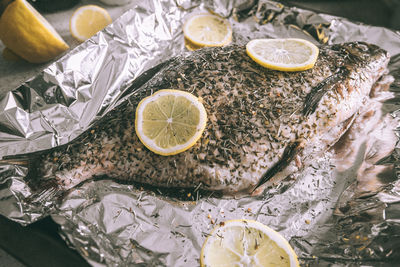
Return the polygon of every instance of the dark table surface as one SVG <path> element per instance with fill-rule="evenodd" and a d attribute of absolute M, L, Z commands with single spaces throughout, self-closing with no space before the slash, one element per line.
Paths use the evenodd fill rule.
<path fill-rule="evenodd" d="M 49 266 L 89 266 L 85 260 L 74 250 L 69 248 L 61 238 L 58 233 L 59 227 L 50 217 L 45 218 L 26 227 L 24 227 L 1 216 L 0 217 L 0 246 L 7 254 L 3 253 L 3 258 L 0 253 L 0 266 Z"/>
<path fill-rule="evenodd" d="M 7 266 L 39 266 L 43 267 L 48 266 L 89 266 L 87 262 L 74 250 L 68 247 L 59 234 L 59 226 L 50 218 L 46 218 L 25 227 L 0 216 L 0 267 Z M 381 1 L 375 0 L 305 0 L 301 1 L 281 1 L 284 3 L 316 11 L 349 18 L 358 21 L 373 25 L 382 26 L 394 29 L 400 29 L 400 1 L 392 0 Z"/>

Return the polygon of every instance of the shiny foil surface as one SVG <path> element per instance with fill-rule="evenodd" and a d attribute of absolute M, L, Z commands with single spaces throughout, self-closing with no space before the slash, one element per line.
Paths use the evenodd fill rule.
<path fill-rule="evenodd" d="M 243 218 L 258 220 L 282 234 L 294 248 L 300 259 L 301 264 L 311 266 L 327 266 L 334 263 L 338 266 L 379 266 L 400 258 L 400 179 L 386 179 L 379 189 L 360 193 L 356 187 L 364 181 L 357 174 L 359 159 L 347 170 L 338 170 L 329 152 L 302 172 L 296 181 L 286 181 L 256 197 L 222 198 L 196 190 L 182 191 L 182 196 L 176 198 L 157 189 L 119 183 L 106 179 L 87 182 L 67 192 L 52 188 L 32 191 L 25 179 L 28 167 L 17 161 L 0 163 L 0 214 L 22 224 L 28 224 L 49 215 L 61 226 L 63 238 L 92 265 L 125 266 L 198 266 L 201 247 L 206 237 L 214 226 L 225 220 Z M 244 44 L 254 38 L 271 38 L 294 37 L 306 39 L 318 44 L 328 44 L 352 41 L 364 41 L 376 44 L 387 50 L 392 56 L 389 68 L 394 80 L 391 86 L 394 98 L 384 103 L 383 112 L 389 116 L 392 122 L 382 121 L 381 128 L 390 128 L 395 134 L 399 135 L 397 118 L 400 114 L 397 93 L 400 88 L 400 33 L 389 29 L 365 25 L 337 17 L 286 6 L 272 1 L 181 1 L 154 0 L 146 1 L 122 15 L 119 19 L 48 67 L 42 72 L 6 95 L 0 101 L 0 157 L 39 151 L 67 143 L 83 132 L 129 95 L 130 84 L 146 70 L 176 55 L 189 52 L 185 46 L 182 25 L 186 17 L 195 12 L 211 11 L 229 19 L 233 27 L 233 43 Z M 396 145 L 394 153 L 378 162 L 383 166 L 394 166 L 397 173 L 400 146 Z M 387 142 L 384 135 L 375 134 L 369 138 L 372 148 L 378 149 Z"/>

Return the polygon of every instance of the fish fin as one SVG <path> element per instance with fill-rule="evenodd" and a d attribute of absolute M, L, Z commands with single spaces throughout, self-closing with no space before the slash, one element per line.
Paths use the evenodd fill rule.
<path fill-rule="evenodd" d="M 29 187 L 36 193 L 58 187 L 56 177 L 49 177 L 45 179 L 41 179 L 39 176 L 37 166 L 38 158 L 40 157 L 39 154 L 24 154 L 20 155 L 12 155 L 3 157 L 0 161 L 0 166 L 9 165 L 15 165 L 25 167 L 27 168 L 27 172 L 24 178 L 24 180 Z"/>
<path fill-rule="evenodd" d="M 250 193 L 253 193 L 261 186 L 267 182 L 274 176 L 281 171 L 286 168 L 303 147 L 300 142 L 297 141 L 292 143 L 287 146 L 286 147 L 280 160 L 273 165 L 261 178 L 260 180 Z"/>
<path fill-rule="evenodd" d="M 304 116 L 308 116 L 314 113 L 320 101 L 325 94 L 331 90 L 338 81 L 343 80 L 349 75 L 350 71 L 344 66 L 342 66 L 333 74 L 325 79 L 321 82 L 311 89 L 310 93 L 306 96 L 304 104 L 303 113 Z"/>

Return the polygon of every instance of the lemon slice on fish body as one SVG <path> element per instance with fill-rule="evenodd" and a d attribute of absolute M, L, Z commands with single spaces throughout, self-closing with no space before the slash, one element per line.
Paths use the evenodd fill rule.
<path fill-rule="evenodd" d="M 267 267 L 278 266 L 282 267 L 286 266 L 290 267 L 299 266 L 298 260 L 294 251 L 284 237 L 277 232 L 257 221 L 241 219 L 243 220 L 231 220 L 217 226 L 206 239 L 201 250 L 200 263 L 202 267 L 246 266 Z"/>
<path fill-rule="evenodd" d="M 313 67 L 318 57 L 319 51 L 318 47 L 306 40 L 294 38 L 288 38 L 286 39 L 255 39 L 250 41 L 246 46 L 246 52 L 253 60 L 262 66 L 270 69 L 284 71 L 300 71 L 307 70 Z"/>
<path fill-rule="evenodd" d="M 143 99 L 138 105 L 136 111 L 135 126 L 136 132 L 140 140 L 147 148 L 155 153 L 166 156 L 169 155 L 175 155 L 188 149 L 196 143 L 205 129 L 207 118 L 207 113 L 202 103 L 199 98 L 190 93 L 181 90 L 166 89 L 158 91 L 152 95 Z"/>

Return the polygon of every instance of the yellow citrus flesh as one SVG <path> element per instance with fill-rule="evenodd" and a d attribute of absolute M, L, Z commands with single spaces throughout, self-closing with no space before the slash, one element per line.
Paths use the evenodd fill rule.
<path fill-rule="evenodd" d="M 256 39 L 249 42 L 246 46 L 247 54 L 256 62 L 262 66 L 270 69 L 284 71 L 301 71 L 309 69 L 313 67 L 317 59 L 319 51 L 318 47 L 306 40 L 293 38 L 288 38 L 286 39 Z"/>
<path fill-rule="evenodd" d="M 30 62 L 35 63 L 41 63 L 49 61 L 53 59 L 68 49 L 69 47 L 50 24 L 25 0 L 17 0 L 9 4 L 0 18 L 0 38 L 6 47 L 8 47 L 13 53 Z"/>
<path fill-rule="evenodd" d="M 232 29 L 229 21 L 225 19 L 218 16 L 207 13 L 192 15 L 185 23 L 183 27 L 184 37 L 189 41 L 196 46 L 203 47 L 223 46 L 229 44 L 232 39 Z"/>
<path fill-rule="evenodd" d="M 136 132 L 140 140 L 147 148 L 155 153 L 166 156 L 177 154 L 186 150 L 193 146 L 201 136 L 206 126 L 207 116 L 204 106 L 199 99 L 190 93 L 178 90 L 166 89 L 157 91 L 156 93 L 142 100 L 138 105 L 136 110 L 135 127 Z"/>
<path fill-rule="evenodd" d="M 75 11 L 71 17 L 70 22 L 70 31 L 72 36 L 79 41 L 83 42 L 91 37 L 108 25 L 112 22 L 112 20 L 108 12 L 104 9 L 98 6 L 94 5 L 86 5 L 79 8 Z"/>
<path fill-rule="evenodd" d="M 295 266 L 299 266 L 297 256 L 287 241 L 280 234 L 263 224 L 256 221 L 255 220 L 233 220 L 225 222 L 224 224 L 216 227 L 205 241 L 201 251 L 200 262 L 202 267 L 246 266 L 264 267 L 281 266 L 287 266 L 291 267 Z"/>

